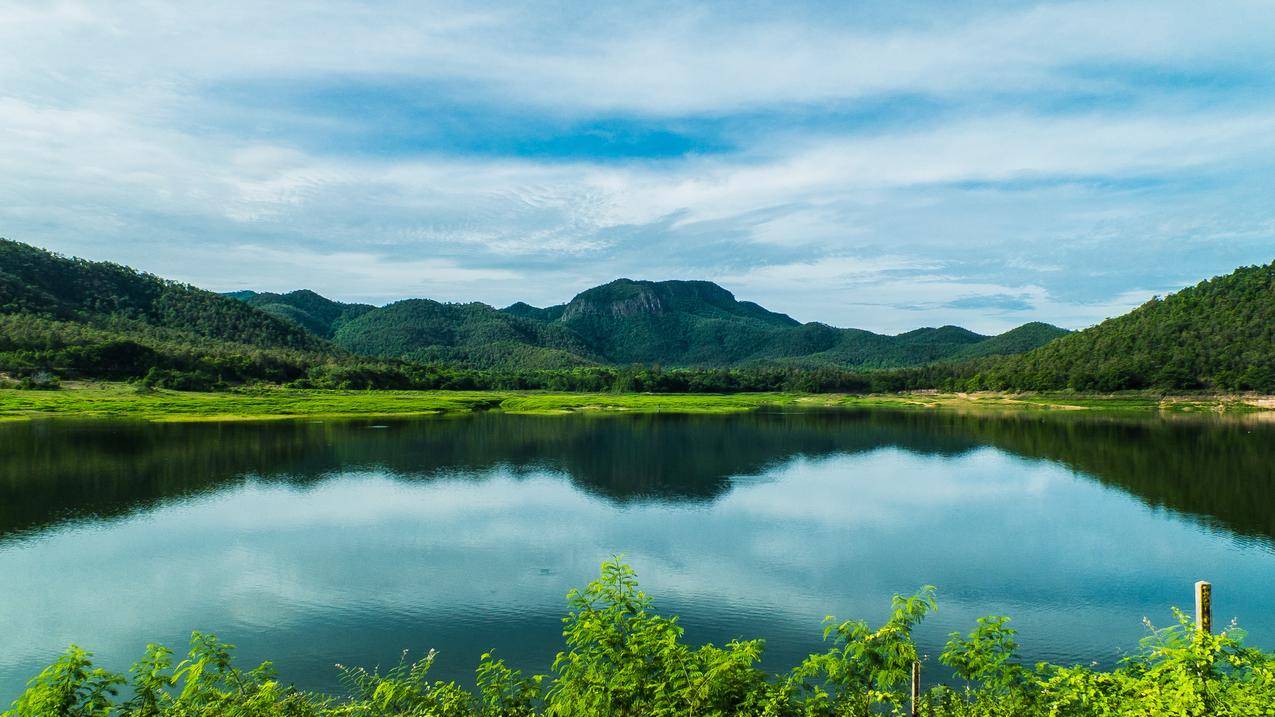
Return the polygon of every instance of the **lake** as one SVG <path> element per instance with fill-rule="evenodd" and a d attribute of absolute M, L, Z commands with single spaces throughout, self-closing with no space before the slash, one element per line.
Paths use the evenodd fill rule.
<path fill-rule="evenodd" d="M 767 640 L 766 668 L 784 669 L 819 646 L 824 615 L 882 620 L 892 594 L 935 584 L 940 608 L 917 632 L 922 652 L 936 657 L 949 631 L 968 630 L 981 614 L 1011 615 L 1027 660 L 1113 664 L 1145 634 L 1142 617 L 1167 625 L 1172 604 L 1191 609 L 1193 581 L 1213 581 L 1217 625 L 1238 617 L 1254 645 L 1275 647 L 1275 427 L 1256 420 L 1103 417 L 1087 413 L 975 415 L 940 412 L 871 410 L 722 416 L 616 415 L 537 417 L 492 413 L 418 420 L 188 424 L 29 422 L 0 426 L 0 705 L 7 705 L 31 676 L 72 642 L 94 651 L 102 665 L 123 670 L 152 641 L 183 650 L 192 629 L 211 631 L 237 646 L 243 665 L 271 658 L 285 680 L 305 689 L 339 690 L 334 663 L 371 666 L 437 648 L 434 676 L 468 680 L 481 652 L 493 647 L 513 665 L 543 672 L 559 648 L 565 591 L 595 578 L 600 561 L 622 553 L 660 609 L 679 614 L 692 642 L 759 636 Z"/>

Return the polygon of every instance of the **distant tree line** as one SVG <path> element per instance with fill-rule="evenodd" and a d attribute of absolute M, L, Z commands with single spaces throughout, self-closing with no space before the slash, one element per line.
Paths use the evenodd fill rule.
<path fill-rule="evenodd" d="M 343 389 L 474 390 L 536 390 L 609 392 L 718 393 L 771 391 L 861 393 L 890 392 L 930 387 L 953 370 L 937 366 L 889 371 L 859 371 L 825 368 L 764 367 L 701 369 L 640 366 L 592 366 L 561 369 L 493 370 L 470 369 L 441 364 L 379 359 L 279 348 L 265 348 L 208 339 L 120 319 L 108 327 L 54 320 L 28 314 L 0 315 L 0 371 L 16 382 L 38 376 L 65 379 L 79 378 L 136 381 L 148 386 L 181 390 L 215 390 L 248 383 L 269 383 L 301 388 Z"/>

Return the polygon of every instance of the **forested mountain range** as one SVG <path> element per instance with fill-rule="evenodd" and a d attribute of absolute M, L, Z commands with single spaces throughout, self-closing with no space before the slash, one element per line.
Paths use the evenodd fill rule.
<path fill-rule="evenodd" d="M 25 244 L 0 239 L 0 383 L 31 376 L 143 379 L 144 384 L 183 388 L 210 388 L 252 381 L 319 387 L 480 388 L 542 388 L 573 390 L 733 391 L 740 390 L 889 391 L 915 388 L 1110 391 L 1138 388 L 1275 392 L 1275 264 L 1243 268 L 1148 303 L 1129 313 L 1076 333 L 1035 322 L 991 338 L 952 326 L 920 329 L 894 336 L 799 321 L 735 297 L 712 282 L 619 280 L 582 292 L 565 305 L 537 308 L 521 302 L 500 310 L 480 303 L 454 304 L 414 298 L 380 307 L 331 301 L 313 292 L 217 294 L 111 264 L 63 257 Z"/>
<path fill-rule="evenodd" d="M 600 364 L 696 367 L 779 366 L 787 367 L 890 368 L 919 365 L 941 360 L 1014 353 L 1034 348 L 1068 332 L 1046 324 L 1032 323 L 992 338 L 953 326 L 919 329 L 895 336 L 812 323 L 804 324 L 751 302 L 740 301 L 722 287 L 707 281 L 639 281 L 621 279 L 584 291 L 565 304 L 540 309 L 521 302 L 499 310 L 481 303 L 449 304 L 422 299 L 400 301 L 381 308 L 330 301 L 305 290 L 280 295 L 242 292 L 232 295 L 284 320 L 291 321 L 357 354 L 490 369 L 521 368 L 548 369 Z"/>

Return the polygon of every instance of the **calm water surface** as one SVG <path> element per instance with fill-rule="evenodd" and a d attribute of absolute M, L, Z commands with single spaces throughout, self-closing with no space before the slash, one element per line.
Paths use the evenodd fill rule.
<path fill-rule="evenodd" d="M 691 641 L 765 637 L 768 668 L 783 669 L 819 645 L 822 616 L 884 618 L 890 595 L 930 583 L 939 587 L 940 611 L 918 632 L 922 650 L 936 656 L 946 635 L 985 614 L 1011 614 L 1028 660 L 1113 663 L 1143 635 L 1142 616 L 1167 624 L 1171 604 L 1189 607 L 1193 580 L 1213 580 L 1217 623 L 1237 616 L 1255 644 L 1275 649 L 1275 429 L 1256 423 L 871 411 L 718 417 L 654 416 L 522 417 L 493 414 L 411 421 L 185 425 L 29 423 L 0 426 L 0 705 L 8 705 L 25 680 L 72 642 L 93 650 L 103 664 L 121 670 L 154 641 L 182 648 L 192 629 L 212 631 L 237 646 L 245 664 L 272 658 L 285 679 L 303 688 L 339 689 L 333 664 L 393 664 L 402 650 L 438 649 L 437 677 L 467 679 L 481 651 L 492 648 L 518 667 L 545 671 L 559 646 L 564 592 L 595 577 L 599 562 L 615 553 L 626 556 L 661 609 L 680 613 Z"/>

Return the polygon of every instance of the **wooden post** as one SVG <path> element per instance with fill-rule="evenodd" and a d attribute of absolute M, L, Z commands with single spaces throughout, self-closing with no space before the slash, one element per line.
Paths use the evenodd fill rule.
<path fill-rule="evenodd" d="M 920 702 L 921 664 L 919 660 L 915 660 L 912 666 L 911 703 L 911 717 L 920 717 Z"/>
<path fill-rule="evenodd" d="M 1204 581 L 1197 581 L 1195 585 L 1195 616 L 1197 630 L 1206 633 L 1211 633 L 1212 627 L 1212 616 L 1211 583 Z"/>

